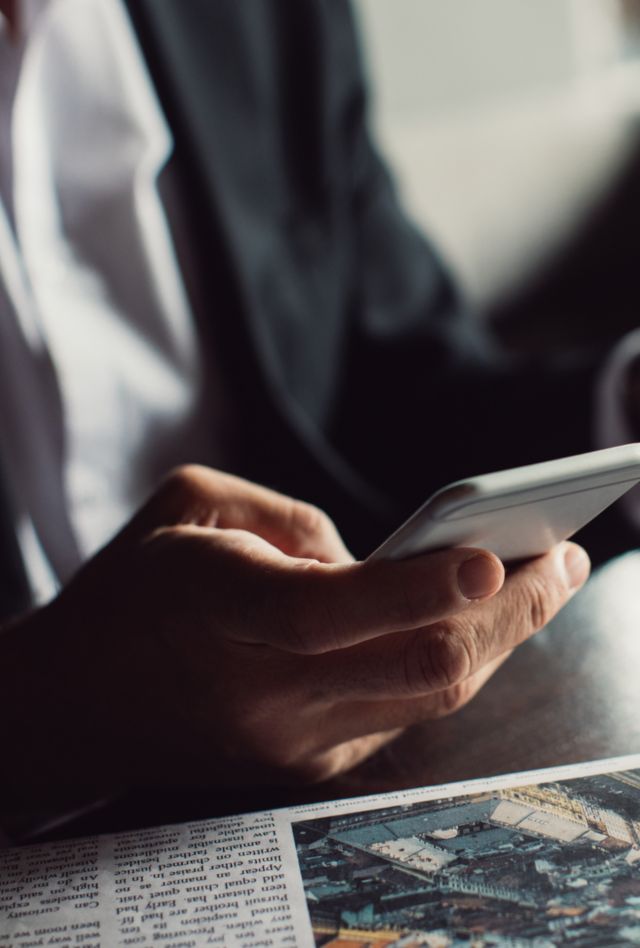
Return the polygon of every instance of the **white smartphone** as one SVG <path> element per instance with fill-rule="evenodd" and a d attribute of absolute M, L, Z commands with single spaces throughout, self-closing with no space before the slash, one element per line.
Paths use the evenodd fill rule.
<path fill-rule="evenodd" d="M 371 555 L 368 559 L 401 559 L 440 549 L 459 546 L 489 549 L 505 562 L 521 560 L 543 554 L 555 544 L 568 538 L 640 481 L 640 444 L 632 443 L 621 446 L 475 477 L 453 483 L 435 493 Z"/>

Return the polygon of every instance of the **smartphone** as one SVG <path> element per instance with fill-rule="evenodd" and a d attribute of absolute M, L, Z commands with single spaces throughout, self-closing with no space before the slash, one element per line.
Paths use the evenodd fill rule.
<path fill-rule="evenodd" d="M 434 494 L 402 525 L 370 555 L 369 559 L 401 559 L 440 549 L 459 546 L 482 548 L 492 551 L 505 563 L 521 560 L 544 554 L 555 544 L 570 537 L 640 481 L 640 443 L 631 444 L 473 477 L 450 484 Z"/>

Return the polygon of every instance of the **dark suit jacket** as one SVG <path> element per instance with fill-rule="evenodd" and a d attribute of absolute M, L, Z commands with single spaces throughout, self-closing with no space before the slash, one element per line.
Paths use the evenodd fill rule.
<path fill-rule="evenodd" d="M 589 448 L 587 402 L 592 366 L 558 370 L 543 366 L 516 366 L 499 354 L 468 315 L 439 257 L 401 212 L 390 178 L 369 137 L 365 83 L 349 0 L 128 0 L 129 9 L 176 142 L 174 167 L 188 219 L 191 254 L 202 297 L 209 302 L 203 334 L 215 348 L 233 413 L 235 470 L 239 473 L 326 507 L 358 554 L 365 552 L 417 502 L 448 479 Z M 7 615 L 24 605 L 26 592 L 6 502 L 0 513 L 0 611 Z M 557 427 L 557 406 L 568 423 Z"/>

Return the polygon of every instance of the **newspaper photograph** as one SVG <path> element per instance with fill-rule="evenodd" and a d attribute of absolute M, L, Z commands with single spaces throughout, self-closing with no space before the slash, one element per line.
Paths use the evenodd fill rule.
<path fill-rule="evenodd" d="M 104 836 L 0 850 L 0 946 L 159 946 L 189 948 L 202 945 L 358 948 L 490 946 L 612 946 L 640 944 L 640 755 L 561 768 Z"/>

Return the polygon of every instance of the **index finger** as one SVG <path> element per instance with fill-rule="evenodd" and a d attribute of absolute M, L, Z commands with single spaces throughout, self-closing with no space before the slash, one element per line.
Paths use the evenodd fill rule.
<path fill-rule="evenodd" d="M 177 525 L 192 525 L 210 528 L 242 530 L 256 534 L 291 557 L 313 557 L 324 562 L 353 562 L 353 557 L 345 546 L 332 520 L 320 508 L 231 474 L 199 465 L 184 465 L 173 470 L 125 529 L 127 537 L 143 536 L 159 528 Z"/>

